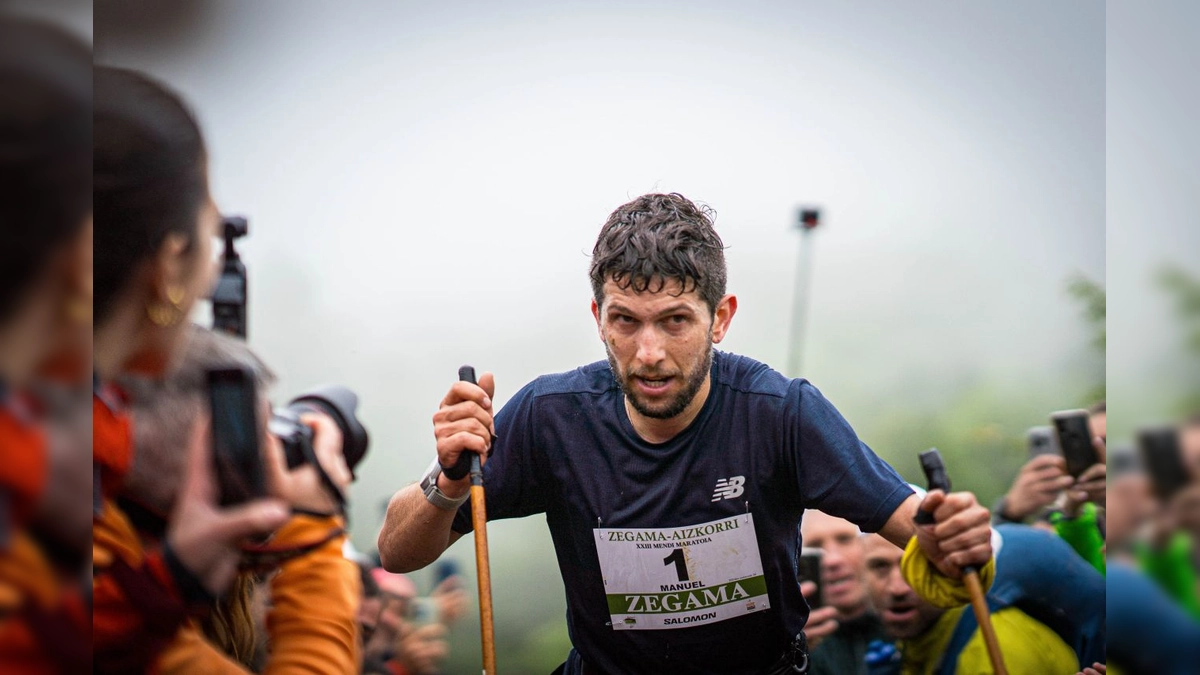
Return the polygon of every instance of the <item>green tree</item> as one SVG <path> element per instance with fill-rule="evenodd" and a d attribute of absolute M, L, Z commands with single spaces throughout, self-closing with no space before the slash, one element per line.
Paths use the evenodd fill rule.
<path fill-rule="evenodd" d="M 1166 265 L 1159 271 L 1158 280 L 1161 286 L 1172 298 L 1176 314 L 1180 320 L 1184 331 L 1183 344 L 1185 353 L 1191 356 L 1189 368 L 1200 371 L 1200 280 L 1174 265 Z M 1195 383 L 1185 392 L 1182 402 L 1183 412 L 1188 413 L 1200 410 L 1200 389 Z M 1199 378 L 1192 378 L 1193 383 Z"/>
<path fill-rule="evenodd" d="M 1091 342 L 1092 346 L 1099 351 L 1102 364 L 1106 353 L 1106 292 L 1103 286 L 1079 273 L 1068 280 L 1067 291 L 1082 307 L 1084 316 L 1095 332 Z M 1086 400 L 1093 401 L 1106 399 L 1105 376 L 1104 369 L 1102 365 L 1098 383 L 1089 392 Z"/>

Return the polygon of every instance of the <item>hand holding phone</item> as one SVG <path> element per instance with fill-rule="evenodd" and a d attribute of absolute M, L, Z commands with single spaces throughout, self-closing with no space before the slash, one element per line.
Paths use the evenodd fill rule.
<path fill-rule="evenodd" d="M 1051 417 L 1058 443 L 1064 457 L 1068 474 L 1078 479 L 1087 469 L 1100 462 L 1089 426 L 1088 413 L 1084 410 L 1070 410 L 1052 413 Z"/>
<path fill-rule="evenodd" d="M 259 405 L 253 372 L 244 368 L 222 368 L 207 371 L 207 379 L 211 417 L 212 457 L 220 494 L 219 503 L 223 506 L 238 504 L 267 495 L 261 445 L 262 429 L 259 424 Z"/>
<path fill-rule="evenodd" d="M 1169 500 L 1178 492 L 1189 483 L 1191 478 L 1182 458 L 1179 441 L 1178 430 L 1172 426 L 1142 428 L 1138 433 L 1139 449 L 1142 463 L 1150 477 L 1155 494 L 1163 501 Z"/>
<path fill-rule="evenodd" d="M 1028 453 L 1030 459 L 1044 455 L 1062 456 L 1062 452 L 1058 444 L 1054 429 L 1049 426 L 1037 426 L 1030 428 L 1027 432 Z"/>
<path fill-rule="evenodd" d="M 824 552 L 820 548 L 802 547 L 798 562 L 797 577 L 800 582 L 813 582 L 816 586 L 816 591 L 810 596 L 805 596 L 810 608 L 816 610 L 824 605 L 823 592 L 823 586 L 821 578 L 821 569 Z"/>

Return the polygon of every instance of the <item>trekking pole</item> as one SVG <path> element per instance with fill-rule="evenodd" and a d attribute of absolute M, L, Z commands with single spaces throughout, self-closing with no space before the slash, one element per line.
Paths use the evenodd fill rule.
<path fill-rule="evenodd" d="M 963 571 L 963 581 L 969 593 L 974 614 L 984 640 L 995 675 L 1008 675 L 992 622 L 977 568 L 973 566 L 964 566 Z M 951 484 L 939 451 L 935 448 L 925 451 L 919 455 L 920 462 L 927 479 L 929 490 L 941 489 L 949 495 Z M 915 519 L 918 525 L 935 524 L 933 513 L 919 509 Z"/>
<path fill-rule="evenodd" d="M 483 664 L 483 675 L 495 675 L 495 650 L 493 612 L 488 545 L 486 527 L 487 522 L 485 492 L 483 484 L 480 454 L 464 450 L 454 466 L 444 470 L 448 478 L 457 480 L 470 473 L 470 497 L 475 544 L 479 594 Z M 459 380 L 477 384 L 474 368 L 464 364 L 459 370 Z"/>

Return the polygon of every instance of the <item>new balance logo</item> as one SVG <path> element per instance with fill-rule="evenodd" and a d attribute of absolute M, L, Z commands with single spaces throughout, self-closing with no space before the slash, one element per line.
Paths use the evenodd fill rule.
<path fill-rule="evenodd" d="M 715 502 L 724 499 L 732 499 L 741 496 L 744 492 L 744 486 L 745 480 L 744 476 L 736 476 L 728 478 L 718 479 L 711 502 Z"/>

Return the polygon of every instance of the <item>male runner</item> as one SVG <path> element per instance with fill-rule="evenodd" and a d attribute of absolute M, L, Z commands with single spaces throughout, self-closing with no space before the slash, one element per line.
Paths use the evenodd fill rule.
<path fill-rule="evenodd" d="M 941 603 L 966 602 L 958 578 L 963 565 L 985 565 L 991 558 L 989 515 L 970 493 L 932 493 L 922 502 L 896 472 L 862 443 L 836 409 L 807 380 L 787 378 L 753 359 L 713 350 L 726 334 L 737 308 L 737 297 L 727 294 L 723 245 L 712 225 L 711 212 L 676 194 L 648 194 L 618 208 L 602 227 L 591 261 L 592 313 L 609 358 L 566 373 L 540 377 L 519 391 L 493 420 L 494 377 L 485 372 L 477 385 L 455 382 L 433 418 L 438 456 L 425 479 L 394 495 L 378 542 L 382 561 L 389 571 L 409 571 L 429 564 L 471 527 L 467 479 L 449 481 L 440 468 L 454 465 L 462 452 L 493 453 L 483 469 L 490 520 L 546 513 L 566 590 L 568 625 L 573 647 L 563 673 L 791 673 L 807 665 L 802 631 L 809 612 L 796 579 L 798 525 L 805 508 L 816 508 L 908 547 L 916 587 L 941 590 Z M 934 513 L 938 525 L 917 528 L 912 521 L 919 506 Z"/>

